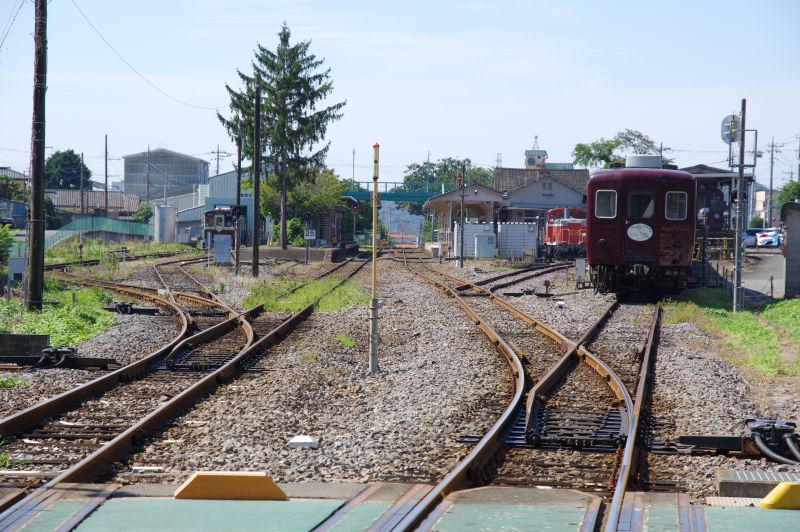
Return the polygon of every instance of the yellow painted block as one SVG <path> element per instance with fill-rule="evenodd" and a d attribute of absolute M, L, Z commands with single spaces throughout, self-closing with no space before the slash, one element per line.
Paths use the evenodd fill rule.
<path fill-rule="evenodd" d="M 287 496 L 272 480 L 265 472 L 218 472 L 203 471 L 195 473 L 174 492 L 174 499 L 204 499 L 227 500 L 286 500 Z"/>
<path fill-rule="evenodd" d="M 800 483 L 796 482 L 781 482 L 766 496 L 762 500 L 758 507 L 765 509 L 800 509 Z"/>

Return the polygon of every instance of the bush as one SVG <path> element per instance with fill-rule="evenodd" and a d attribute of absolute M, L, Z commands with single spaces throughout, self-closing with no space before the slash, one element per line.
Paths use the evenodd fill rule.
<path fill-rule="evenodd" d="M 749 220 L 748 227 L 751 228 L 761 228 L 765 227 L 764 223 L 765 223 L 763 218 L 759 216 L 754 216 Z"/>

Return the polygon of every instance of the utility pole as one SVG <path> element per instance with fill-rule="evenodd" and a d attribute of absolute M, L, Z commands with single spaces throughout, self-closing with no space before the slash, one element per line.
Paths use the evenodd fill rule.
<path fill-rule="evenodd" d="M 378 311 L 377 280 L 377 251 L 379 239 L 378 220 L 378 206 L 379 198 L 378 191 L 379 167 L 379 144 L 376 142 L 373 146 L 373 181 L 372 204 L 372 284 L 370 306 L 370 331 L 369 362 L 370 372 L 375 373 L 379 371 L 378 362 L 377 358 L 379 341 L 378 330 Z"/>
<path fill-rule="evenodd" d="M 107 133 L 105 136 L 104 165 L 104 204 L 105 216 L 109 218 L 108 195 L 108 158 L 107 137 Z"/>
<path fill-rule="evenodd" d="M 31 210 L 29 226 L 27 297 L 26 305 L 28 310 L 38 310 L 42 309 L 44 278 L 45 218 L 44 201 L 44 160 L 46 123 L 45 102 L 47 67 L 47 0 L 35 0 L 35 45 L 33 103 L 31 151 Z"/>
<path fill-rule="evenodd" d="M 465 203 L 464 199 L 465 197 L 466 175 L 466 164 L 462 162 L 461 183 L 461 192 L 460 215 L 460 240 L 459 267 L 464 268 L 464 242 L 465 220 Z"/>
<path fill-rule="evenodd" d="M 145 201 L 149 203 L 150 194 L 149 196 L 150 184 L 150 150 L 149 143 L 147 148 L 146 167 L 146 190 Z"/>
<path fill-rule="evenodd" d="M 355 181 L 354 177 L 355 169 L 355 158 L 356 152 L 354 148 L 352 151 L 352 175 L 351 180 L 352 186 L 352 190 L 355 191 Z"/>
<path fill-rule="evenodd" d="M 252 250 L 252 268 L 251 273 L 254 278 L 258 278 L 259 273 L 260 217 L 259 213 L 260 189 L 261 142 L 260 136 L 261 132 L 260 118 L 261 112 L 261 94 L 260 77 L 257 73 L 255 80 L 254 133 L 253 176 L 254 214 L 254 220 Z"/>
<path fill-rule="evenodd" d="M 239 275 L 240 265 L 240 256 L 241 234 L 240 222 L 241 214 L 241 175 L 242 153 L 242 145 L 241 136 L 236 136 L 237 156 L 237 169 L 236 186 L 236 207 L 237 205 L 235 252 L 235 275 Z"/>
<path fill-rule="evenodd" d="M 770 166 L 769 189 L 767 199 L 767 220 L 765 220 L 765 227 L 772 227 L 773 211 L 773 182 L 774 158 L 776 147 L 773 135 L 770 145 Z"/>
<path fill-rule="evenodd" d="M 739 154 L 739 169 L 736 181 L 737 199 L 735 211 L 735 241 L 734 274 L 733 312 L 737 312 L 741 309 L 742 303 L 741 270 L 743 215 L 742 203 L 744 200 L 744 188 L 745 142 L 746 120 L 746 99 L 742 99 L 741 106 L 741 116 Z"/>
<path fill-rule="evenodd" d="M 84 174 L 83 170 L 84 162 L 84 155 L 85 154 L 81 153 L 81 159 L 79 171 L 80 175 L 79 189 L 80 195 L 80 214 L 85 214 L 84 193 Z"/>
<path fill-rule="evenodd" d="M 225 158 L 231 156 L 231 154 L 225 151 L 221 151 L 218 143 L 216 149 L 217 150 L 210 152 L 216 155 L 216 175 L 219 175 L 220 165 L 220 157 Z"/>

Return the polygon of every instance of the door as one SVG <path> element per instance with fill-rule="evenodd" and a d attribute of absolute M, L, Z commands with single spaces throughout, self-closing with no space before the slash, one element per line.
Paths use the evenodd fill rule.
<path fill-rule="evenodd" d="M 625 193 L 622 204 L 624 220 L 624 233 L 625 263 L 642 263 L 652 265 L 655 259 L 656 241 L 654 234 L 659 222 L 659 216 L 657 186 L 650 189 L 628 189 Z"/>

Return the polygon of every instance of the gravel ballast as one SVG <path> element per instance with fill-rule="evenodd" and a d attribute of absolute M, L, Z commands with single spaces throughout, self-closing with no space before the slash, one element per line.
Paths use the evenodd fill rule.
<path fill-rule="evenodd" d="M 380 261 L 381 307 L 379 362 L 381 373 L 370 375 L 367 362 L 368 308 L 362 306 L 315 314 L 291 336 L 272 349 L 259 365 L 266 372 L 247 374 L 226 387 L 182 417 L 129 462 L 129 466 L 163 466 L 165 473 L 156 480 L 179 481 L 197 469 L 242 470 L 266 470 L 276 481 L 389 480 L 438 480 L 470 449 L 456 442 L 457 436 L 483 434 L 497 419 L 513 393 L 512 375 L 504 358 L 443 292 L 416 279 L 395 262 Z M 319 449 L 290 449 L 287 444 L 293 436 L 306 434 L 319 441 Z M 142 477 L 125 473 L 119 476 L 123 481 L 141 481 Z M 368 268 L 358 275 L 358 282 L 369 282 Z"/>

